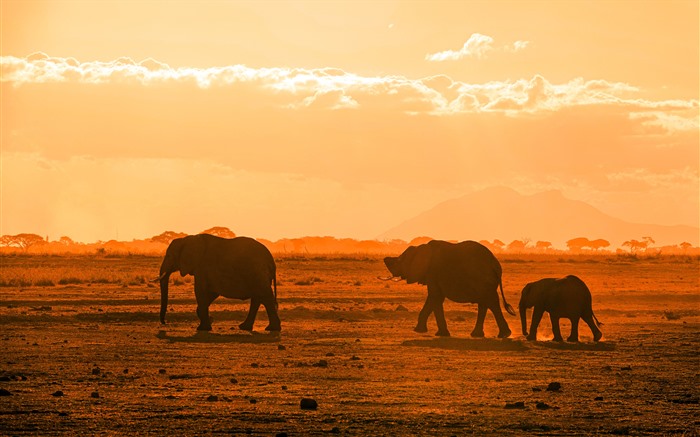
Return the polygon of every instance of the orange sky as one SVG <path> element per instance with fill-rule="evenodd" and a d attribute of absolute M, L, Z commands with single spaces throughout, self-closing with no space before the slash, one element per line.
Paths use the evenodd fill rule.
<path fill-rule="evenodd" d="M 2 191 L 1 234 L 35 232 L 56 239 L 65 234 L 79 241 L 144 238 L 169 230 L 194 233 L 215 225 L 227 226 L 239 234 L 273 239 L 306 235 L 370 238 L 440 202 L 488 186 L 505 185 L 527 194 L 554 188 L 624 220 L 646 223 L 699 225 L 699 10 L 697 1 L 501 2 L 170 2 L 2 1 Z"/>

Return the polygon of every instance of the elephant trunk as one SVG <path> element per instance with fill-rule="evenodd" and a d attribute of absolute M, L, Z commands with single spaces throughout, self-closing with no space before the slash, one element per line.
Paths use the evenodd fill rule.
<path fill-rule="evenodd" d="M 528 336 L 527 327 L 527 309 L 525 305 L 521 305 L 519 309 L 520 311 L 520 316 L 522 328 L 522 332 L 524 336 Z"/>
<path fill-rule="evenodd" d="M 165 324 L 165 317 L 167 309 L 168 301 L 168 288 L 170 273 L 168 272 L 163 272 L 160 276 L 161 303 L 160 314 L 160 320 L 161 324 Z"/>

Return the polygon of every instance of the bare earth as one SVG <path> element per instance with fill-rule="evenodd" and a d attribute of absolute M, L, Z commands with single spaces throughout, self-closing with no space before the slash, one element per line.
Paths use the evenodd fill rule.
<path fill-rule="evenodd" d="M 491 313 L 486 317 L 486 339 L 468 338 L 475 322 L 476 306 L 446 302 L 446 314 L 452 338 L 434 338 L 434 318 L 429 319 L 430 335 L 412 332 L 426 293 L 423 287 L 376 280 L 387 273 L 379 257 L 278 258 L 279 300 L 283 329 L 280 336 L 263 332 L 268 320 L 262 308 L 253 334 L 237 331 L 249 304 L 221 298 L 212 305 L 214 331 L 198 334 L 191 280 L 172 287 L 167 326 L 158 324 L 159 290 L 142 280 L 158 275 L 159 257 L 111 258 L 3 257 L 0 278 L 7 284 L 13 272 L 65 276 L 88 269 L 125 280 L 120 283 L 83 283 L 0 287 L 0 388 L 11 394 L 0 398 L 0 435 L 8 435 L 310 435 L 575 435 L 588 434 L 647 435 L 700 434 L 700 264 L 698 258 L 546 257 L 510 256 L 501 259 L 507 301 L 516 308 L 522 286 L 536 279 L 574 274 L 582 278 L 593 292 L 593 306 L 605 337 L 596 345 L 585 323 L 580 328 L 581 344 L 554 344 L 547 316 L 542 322 L 537 343 L 523 341 L 518 317 L 506 316 L 513 333 L 510 339 L 496 340 L 496 325 Z M 315 398 L 317 410 L 300 409 L 301 398 Z M 552 381 L 561 383 L 560 391 L 546 391 Z M 563 322 L 562 332 L 566 338 L 570 324 Z"/>

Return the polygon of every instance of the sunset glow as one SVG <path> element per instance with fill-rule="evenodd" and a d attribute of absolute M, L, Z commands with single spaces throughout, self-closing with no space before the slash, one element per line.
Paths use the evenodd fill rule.
<path fill-rule="evenodd" d="M 612 216 L 634 223 L 698 226 L 700 221 L 699 30 L 697 1 L 657 2 L 140 2 L 2 1 L 2 169 L 0 234 L 34 232 L 54 240 L 65 234 L 78 241 L 145 238 L 169 230 L 193 234 L 214 225 L 227 226 L 239 235 L 271 239 L 309 235 L 370 239 L 438 204 L 487 187 L 506 186 L 526 195 L 556 189 L 568 198 L 583 201 Z"/>

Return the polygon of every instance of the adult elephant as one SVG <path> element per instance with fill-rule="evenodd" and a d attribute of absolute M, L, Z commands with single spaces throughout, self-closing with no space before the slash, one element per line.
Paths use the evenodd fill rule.
<path fill-rule="evenodd" d="M 594 341 L 598 342 L 603 335 L 599 328 L 600 323 L 593 313 L 592 306 L 592 299 L 590 291 L 584 282 L 576 276 L 570 275 L 563 278 L 546 278 L 527 284 L 522 290 L 519 308 L 523 334 L 531 341 L 537 341 L 537 329 L 544 312 L 549 312 L 555 341 L 559 342 L 563 341 L 559 324 L 559 318 L 568 318 L 571 322 L 571 333 L 567 340 L 571 342 L 578 342 L 578 327 L 579 319 L 583 319 L 589 326 L 593 334 Z M 527 331 L 527 309 L 534 307 L 529 335 Z"/>
<path fill-rule="evenodd" d="M 164 324 L 168 301 L 168 286 L 170 274 L 179 270 L 181 276 L 194 275 L 194 288 L 197 305 L 197 314 L 200 320 L 197 330 L 211 331 L 211 320 L 209 314 L 209 306 L 219 296 L 243 300 L 251 299 L 249 311 L 245 321 L 238 326 L 243 330 L 252 331 L 257 312 L 261 304 L 265 307 L 269 320 L 268 331 L 281 331 L 281 324 L 277 309 L 276 264 L 270 252 L 264 245 L 253 239 L 245 237 L 239 237 L 228 239 L 206 234 L 199 234 L 176 239 L 171 242 L 161 265 L 159 278 L 161 295 L 160 322 Z"/>
<path fill-rule="evenodd" d="M 443 303 L 446 298 L 459 303 L 478 303 L 478 311 L 475 329 L 471 333 L 471 337 L 484 337 L 483 326 L 487 310 L 492 312 L 498 325 L 500 338 L 507 338 L 511 332 L 501 310 L 498 294 L 499 285 L 505 308 L 512 315 L 516 314 L 506 301 L 503 291 L 501 276 L 502 270 L 500 263 L 489 249 L 473 240 L 456 243 L 434 240 L 425 244 L 408 247 L 399 257 L 385 257 L 384 262 L 393 277 L 380 279 L 404 279 L 409 283 L 416 283 L 427 285 L 428 296 L 418 316 L 418 322 L 413 331 L 421 333 L 427 332 L 427 318 L 434 312 L 438 327 L 437 336 L 450 336 L 444 314 Z"/>

